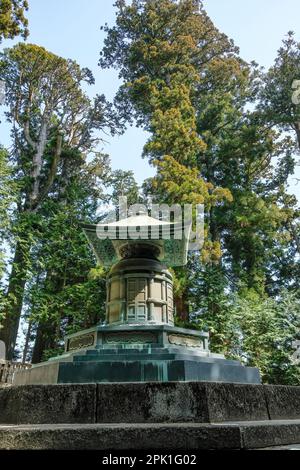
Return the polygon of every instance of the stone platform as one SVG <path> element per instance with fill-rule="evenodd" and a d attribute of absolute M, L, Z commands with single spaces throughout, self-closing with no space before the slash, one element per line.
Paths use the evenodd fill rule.
<path fill-rule="evenodd" d="M 14 385 L 37 384 L 126 382 L 143 382 L 202 381 L 244 383 L 261 383 L 258 369 L 244 366 L 238 361 L 225 359 L 222 355 L 211 353 L 208 346 L 208 334 L 198 331 L 179 328 L 168 325 L 149 325 L 132 325 L 98 326 L 67 337 L 65 354 L 52 359 L 46 363 L 34 365 L 31 369 L 17 372 L 14 379 Z"/>
<path fill-rule="evenodd" d="M 52 425 L 14 426 L 0 425 L 0 450 L 108 450 L 129 450 L 133 452 L 140 450 L 160 450 L 171 451 L 202 450 L 245 450 L 270 448 L 270 446 L 283 446 L 300 443 L 300 420 L 292 421 L 288 420 L 277 422 L 261 422 L 214 424 L 127 424 L 111 425 L 107 424 L 81 425 Z"/>
<path fill-rule="evenodd" d="M 131 450 L 150 449 L 182 450 L 187 449 L 249 449 L 300 444 L 300 387 L 187 382 L 181 383 L 92 384 L 78 385 L 19 386 L 0 389 L 0 449 L 89 449 L 98 450 L 127 449 Z"/>

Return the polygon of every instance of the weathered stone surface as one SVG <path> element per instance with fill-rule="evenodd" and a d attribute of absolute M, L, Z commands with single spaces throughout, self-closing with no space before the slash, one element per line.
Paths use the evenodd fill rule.
<path fill-rule="evenodd" d="M 209 418 L 209 422 L 241 421 L 264 420 L 268 420 L 269 418 L 264 393 L 264 386 L 258 385 L 230 384 L 212 383 L 206 383 L 206 390 Z"/>
<path fill-rule="evenodd" d="M 241 427 L 242 447 L 246 449 L 262 448 L 266 447 L 293 444 L 300 444 L 300 420 L 285 420 L 280 421 L 272 421 L 261 423 L 263 422 L 254 423 L 243 425 Z"/>
<path fill-rule="evenodd" d="M 205 384 L 199 383 L 174 383 L 148 384 L 133 383 L 129 384 L 99 384 L 97 394 L 98 398 L 97 415 L 97 422 L 101 423 L 106 422 L 129 422 L 133 423 L 154 422 L 209 422 L 209 417 L 207 405 Z"/>
<path fill-rule="evenodd" d="M 241 445 L 240 427 L 233 427 L 187 424 L 135 424 L 99 425 L 50 425 L 8 427 L 0 426 L 0 449 L 10 449 L 27 450 L 31 449 L 80 450 L 116 450 L 123 449 L 129 450 L 156 449 L 180 450 L 195 449 L 239 449 Z"/>
<path fill-rule="evenodd" d="M 24 385 L 53 384 L 57 384 L 58 373 L 59 369 L 59 363 L 52 363 L 48 362 L 46 363 L 42 363 L 35 366 L 29 369 L 16 371 L 13 384 L 16 385 Z"/>
<path fill-rule="evenodd" d="M 277 421 L 221 424 L 217 425 L 203 424 L 185 424 L 181 423 L 173 424 L 104 424 L 58 425 L 6 426 L 0 425 L 0 449 L 37 450 L 53 449 L 58 450 L 126 450 L 188 450 L 247 449 L 255 449 L 273 446 L 281 446 L 300 443 L 300 420 L 296 421 Z"/>
<path fill-rule="evenodd" d="M 263 386 L 231 384 L 191 382 L 187 383 L 172 382 L 159 384 L 98 384 L 97 422 L 193 422 L 206 423 L 211 422 L 265 420 L 269 419 L 263 390 Z"/>
<path fill-rule="evenodd" d="M 273 387 L 257 385 L 253 385 L 195 382 L 170 382 L 164 383 L 154 382 L 150 383 L 71 384 L 63 385 L 26 386 L 4 388 L 0 390 L 0 423 L 8 424 L 43 423 L 118 423 L 122 422 L 133 423 L 160 423 L 164 422 L 207 423 L 219 423 L 233 421 L 243 421 L 277 419 L 277 418 L 300 419 L 299 399 L 300 387 Z M 279 401 L 280 407 L 278 412 L 278 404 L 275 400 Z"/>
<path fill-rule="evenodd" d="M 12 387 L 0 390 L 0 422 L 8 424 L 20 424 L 82 423 L 94 423 L 96 414 L 96 385 L 91 384 L 89 385 L 68 385 L 28 386 Z"/>
<path fill-rule="evenodd" d="M 300 444 L 287 444 L 289 445 L 279 446 L 275 446 L 264 448 L 263 447 L 264 452 L 266 450 L 280 450 L 278 451 L 287 450 L 300 450 Z"/>
<path fill-rule="evenodd" d="M 294 386 L 283 386 L 267 385 L 264 387 L 264 391 L 270 417 L 271 420 L 282 419 L 300 419 L 300 387 Z"/>

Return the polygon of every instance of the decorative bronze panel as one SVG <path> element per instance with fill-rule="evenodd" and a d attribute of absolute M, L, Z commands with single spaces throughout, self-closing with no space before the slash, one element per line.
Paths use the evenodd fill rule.
<path fill-rule="evenodd" d="M 129 332 L 123 332 L 121 333 L 114 333 L 105 335 L 104 339 L 104 343 L 109 344 L 118 344 L 122 343 L 129 344 L 146 344 L 157 343 L 157 338 L 155 334 L 149 333 L 137 332 L 139 333 Z"/>
<path fill-rule="evenodd" d="M 79 336 L 69 339 L 68 344 L 68 351 L 83 349 L 84 349 L 90 346 L 93 346 L 95 341 L 95 334 L 87 334 L 85 335 Z"/>
<path fill-rule="evenodd" d="M 203 349 L 203 342 L 202 338 L 198 338 L 193 336 L 181 335 L 176 334 L 172 334 L 167 336 L 170 344 L 180 345 L 190 347 L 197 347 Z"/>

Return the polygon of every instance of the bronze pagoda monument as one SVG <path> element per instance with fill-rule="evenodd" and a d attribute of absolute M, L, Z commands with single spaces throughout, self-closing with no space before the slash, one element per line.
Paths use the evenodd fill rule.
<path fill-rule="evenodd" d="M 244 366 L 238 361 L 225 359 L 223 355 L 211 353 L 209 349 L 209 333 L 175 327 L 174 325 L 173 279 L 168 267 L 184 266 L 186 264 L 189 241 L 189 230 L 183 230 L 182 223 L 168 222 L 150 217 L 145 212 L 114 222 L 95 225 L 84 225 L 83 229 L 99 263 L 110 268 L 107 281 L 106 321 L 101 325 L 65 337 L 65 353 L 44 363 L 33 365 L 31 369 L 19 372 L 15 375 L 14 384 L 96 383 L 107 382 L 139 382 L 202 381 L 244 383 L 261 383 L 258 369 Z"/>

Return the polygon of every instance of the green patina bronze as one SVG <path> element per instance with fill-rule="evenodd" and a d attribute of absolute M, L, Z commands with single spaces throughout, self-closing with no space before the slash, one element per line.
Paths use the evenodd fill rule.
<path fill-rule="evenodd" d="M 111 267 L 107 279 L 106 319 L 105 323 L 69 336 L 65 340 L 65 353 L 48 361 L 16 374 L 14 384 L 23 384 L 129 382 L 211 381 L 242 383 L 260 383 L 259 369 L 244 367 L 238 361 L 226 360 L 223 355 L 211 353 L 209 349 L 209 334 L 204 332 L 174 327 L 173 278 L 167 267 L 186 265 L 189 240 L 190 227 L 183 229 L 182 224 L 168 223 L 141 214 L 117 221 L 95 226 L 85 225 L 83 229 L 99 263 Z"/>

